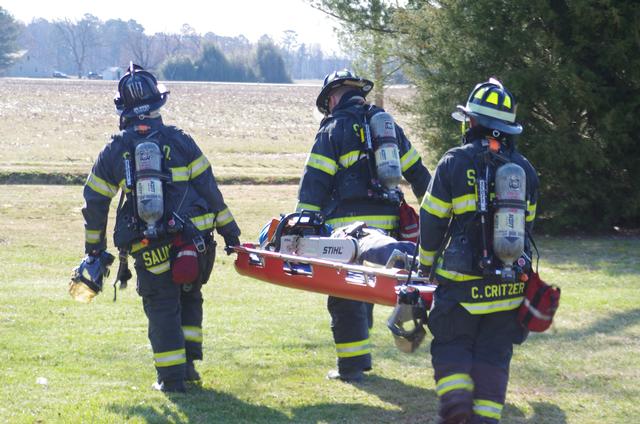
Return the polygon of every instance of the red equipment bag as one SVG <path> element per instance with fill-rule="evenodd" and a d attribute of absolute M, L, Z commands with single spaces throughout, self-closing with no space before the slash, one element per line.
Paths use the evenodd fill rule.
<path fill-rule="evenodd" d="M 177 235 L 173 242 L 176 252 L 175 257 L 171 265 L 172 277 L 173 282 L 178 285 L 194 283 L 197 279 L 199 274 L 199 270 L 198 253 L 196 247 L 193 243 L 186 243 L 181 236 Z"/>
<path fill-rule="evenodd" d="M 419 216 L 413 208 L 407 202 L 403 200 L 399 207 L 399 234 L 398 241 L 408 241 L 417 243 L 420 232 L 419 223 Z"/>
<path fill-rule="evenodd" d="M 518 311 L 518 319 L 523 326 L 533 332 L 543 332 L 549 328 L 552 322 L 555 313 L 559 305 L 561 291 L 559 287 L 545 283 L 536 272 L 533 272 L 527 281 L 524 297 L 524 300 Z"/>

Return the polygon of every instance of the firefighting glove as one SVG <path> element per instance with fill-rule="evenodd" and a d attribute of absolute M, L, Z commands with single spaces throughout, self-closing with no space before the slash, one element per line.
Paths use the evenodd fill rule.
<path fill-rule="evenodd" d="M 101 292 L 104 278 L 108 277 L 109 273 L 109 266 L 113 263 L 115 258 L 108 252 L 104 250 L 97 252 L 93 252 L 89 254 L 83 259 L 78 267 L 73 270 L 72 282 L 83 283 L 96 293 Z"/>
<path fill-rule="evenodd" d="M 240 241 L 238 236 L 232 235 L 226 235 L 222 237 L 224 237 L 225 245 L 225 251 L 229 256 L 234 251 L 232 247 L 240 245 Z"/>

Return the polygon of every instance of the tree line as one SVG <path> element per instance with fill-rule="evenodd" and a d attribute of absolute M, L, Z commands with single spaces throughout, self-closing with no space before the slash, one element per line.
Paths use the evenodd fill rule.
<path fill-rule="evenodd" d="M 278 41 L 266 35 L 254 44 L 243 36 L 229 37 L 217 35 L 211 32 L 201 34 L 186 23 L 178 33 L 163 33 L 147 34 L 143 26 L 134 20 L 111 19 L 104 21 L 88 13 L 78 20 L 64 19 L 49 21 L 45 19 L 36 19 L 27 24 L 15 21 L 8 12 L 0 6 L 0 72 L 25 55 L 44 69 L 56 70 L 80 77 L 85 77 L 89 71 L 97 72 L 113 66 L 125 67 L 131 61 L 156 72 L 164 79 L 253 82 L 272 82 L 287 83 L 294 79 L 319 79 L 337 67 L 344 67 L 349 64 L 347 59 L 325 54 L 318 44 L 299 43 L 295 31 L 286 31 Z"/>

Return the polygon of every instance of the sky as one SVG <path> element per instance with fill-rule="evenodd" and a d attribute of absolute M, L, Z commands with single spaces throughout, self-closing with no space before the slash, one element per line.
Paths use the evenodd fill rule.
<path fill-rule="evenodd" d="M 187 23 L 199 33 L 213 32 L 218 35 L 229 36 L 243 35 L 253 42 L 257 41 L 263 34 L 268 34 L 276 41 L 280 41 L 285 30 L 297 31 L 299 43 L 318 43 L 326 53 L 339 52 L 338 43 L 333 31 L 334 21 L 323 13 L 313 8 L 304 0 L 176 0 L 172 1 L 158 0 L 154 1 L 130 0 L 1 0 L 1 6 L 17 19 L 27 24 L 35 18 L 44 18 L 48 20 L 67 18 L 74 20 L 82 17 L 85 13 L 89 13 L 104 21 L 110 19 L 134 20 L 143 25 L 147 34 L 158 32 L 178 33 L 183 24 Z"/>

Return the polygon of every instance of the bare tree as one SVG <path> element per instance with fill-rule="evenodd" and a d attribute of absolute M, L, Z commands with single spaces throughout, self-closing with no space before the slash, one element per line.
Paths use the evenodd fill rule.
<path fill-rule="evenodd" d="M 94 16 L 86 13 L 81 20 L 74 22 L 67 18 L 54 22 L 61 35 L 62 40 L 65 45 L 71 52 L 77 69 L 78 77 L 82 78 L 85 63 L 91 52 L 97 45 L 97 31 L 100 21 Z"/>

